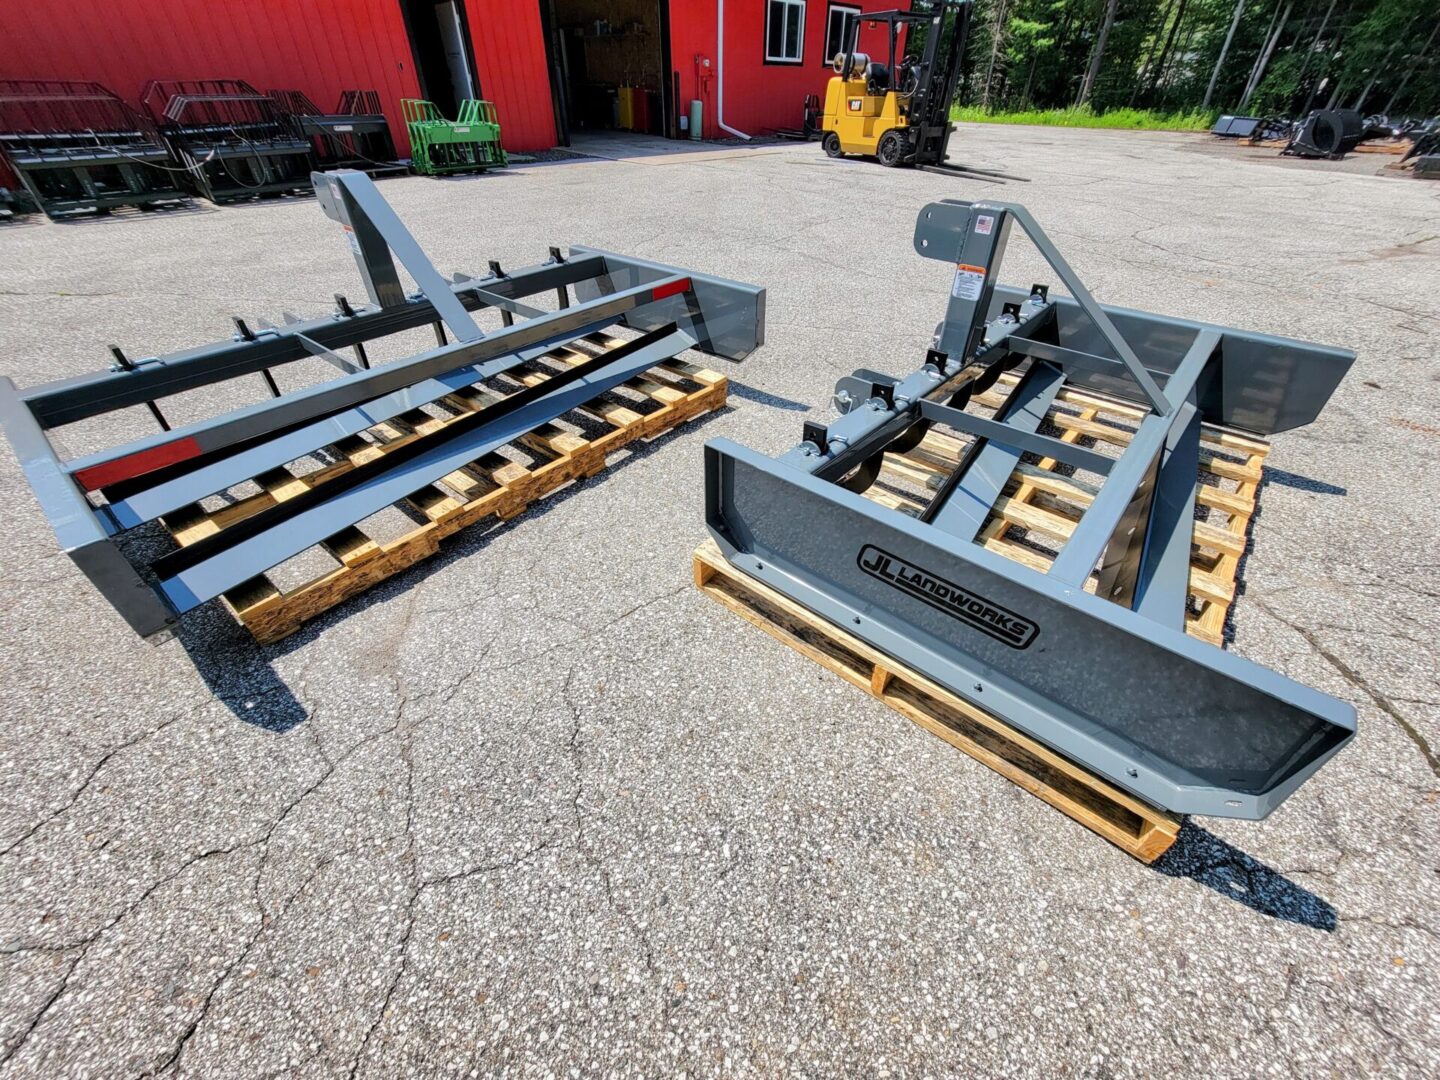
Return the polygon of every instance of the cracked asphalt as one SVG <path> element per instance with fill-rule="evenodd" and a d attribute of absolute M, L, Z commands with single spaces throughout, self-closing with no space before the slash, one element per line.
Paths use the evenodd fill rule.
<path fill-rule="evenodd" d="M 1215 145 L 1206 136 L 965 126 L 953 156 L 1032 178 L 1005 188 L 824 158 L 814 144 L 670 158 L 565 161 L 461 180 L 389 179 L 380 186 L 443 272 L 543 261 L 547 244 L 592 244 L 766 285 L 769 342 L 743 364 L 713 363 L 733 377 L 731 408 L 643 448 L 506 525 L 463 533 L 438 556 L 273 646 L 259 649 L 224 611 L 196 611 L 176 641 L 156 648 L 133 637 L 56 547 L 6 447 L 0 458 L 7 527 L 0 633 L 6 712 L 0 731 L 0 1077 L 517 1075 L 1433 1076 L 1440 1047 L 1440 733 L 1436 663 L 1440 409 L 1440 185 L 1372 175 L 1387 159 L 1301 165 Z M 910 232 L 924 202 L 949 195 L 1025 201 L 1102 300 L 1346 346 L 1360 358 L 1319 422 L 1275 439 L 1230 648 L 1356 705 L 1360 736 L 1265 823 L 1195 820 L 1156 867 L 1146 867 L 694 592 L 688 554 L 701 539 L 702 442 L 721 433 L 773 454 L 798 440 L 802 418 L 824 418 L 832 381 L 860 365 L 901 373 L 918 362 L 944 302 L 947 268 L 914 256 Z M 0 371 L 25 385 L 104 367 L 110 341 L 138 357 L 227 336 L 229 315 L 322 314 L 335 290 L 362 293 L 345 243 L 310 199 L 0 228 Z M 1033 253 L 1012 242 L 1007 280 L 1048 280 Z M 65 435 L 76 453 L 107 435 L 81 426 Z M 139 415 L 111 435 L 145 432 Z"/>

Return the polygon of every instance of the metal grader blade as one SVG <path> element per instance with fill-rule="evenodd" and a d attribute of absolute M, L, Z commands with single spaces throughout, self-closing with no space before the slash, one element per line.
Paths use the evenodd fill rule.
<path fill-rule="evenodd" d="M 132 361 L 115 347 L 112 369 L 22 390 L 0 378 L 0 422 L 62 547 L 133 628 L 144 636 L 163 634 L 184 612 L 254 581 L 264 572 L 311 548 L 354 533 L 354 525 L 464 469 L 690 348 L 738 361 L 763 342 L 764 289 L 593 249 L 550 250 L 550 261 L 508 273 L 492 261 L 488 277 L 443 279 L 364 172 L 315 173 L 313 179 L 322 209 L 342 226 L 372 301 L 355 307 L 337 293 L 337 311 L 323 318 L 252 329 L 238 318 L 232 339 L 164 356 Z M 162 430 L 95 453 L 63 461 L 49 435 L 57 427 L 146 406 Z M 216 494 L 243 500 L 218 527 L 158 555 L 119 542 L 128 531 L 152 522 L 182 519 Z M 202 388 L 241 393 L 262 381 L 269 398 L 173 430 L 160 406 L 166 397 Z M 401 331 L 434 326 L 437 346 L 372 368 L 365 344 Z M 271 370 L 318 359 L 338 369 L 339 376 L 282 393 Z M 230 494 L 277 477 L 286 490 L 270 504 Z M 411 433 L 379 447 L 366 433 L 397 422 Z M 333 464 L 302 478 L 284 470 L 313 456 Z M 500 324 L 485 332 L 471 316 L 484 308 L 498 311 Z M 483 385 L 498 376 L 521 388 L 498 397 Z M 541 311 L 523 300 L 553 293 L 558 307 Z M 600 335 L 615 325 L 641 332 L 629 341 Z M 420 288 L 407 295 L 397 269 L 397 259 Z"/>
<path fill-rule="evenodd" d="M 835 400 L 843 414 L 828 425 L 806 423 L 801 444 L 774 460 L 724 439 L 706 446 L 706 505 L 709 530 L 732 565 L 1136 795 L 1168 811 L 1245 818 L 1264 818 L 1354 735 L 1352 707 L 1186 633 L 1191 550 L 1196 533 L 1197 476 L 1216 432 L 1265 436 L 1303 425 L 1316 417 L 1355 358 L 1345 350 L 1098 305 L 1023 206 L 942 200 L 921 211 L 913 240 L 920 255 L 956 265 L 946 315 L 923 365 L 898 380 L 864 369 L 838 383 Z M 986 548 L 981 534 L 1019 478 L 1083 493 L 1085 506 L 1054 548 L 1019 561 Z M 865 494 L 888 463 L 939 440 L 955 451 L 953 467 L 905 509 Z M 1078 394 L 1123 408 L 1136 422 L 1115 453 L 1098 425 L 1074 427 L 1101 434 L 1093 449 L 1045 424 L 1058 397 Z M 1017 223 L 1030 236 L 1071 296 L 1051 299 L 1046 285 L 1016 290 L 994 281 L 1010 230 Z M 1013 389 L 989 417 L 974 404 L 1013 382 Z"/>

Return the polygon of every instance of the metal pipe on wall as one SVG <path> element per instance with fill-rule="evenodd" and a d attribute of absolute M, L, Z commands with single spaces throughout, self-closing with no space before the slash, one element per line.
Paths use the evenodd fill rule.
<path fill-rule="evenodd" d="M 717 0 L 717 48 L 716 77 L 717 81 L 716 94 L 716 123 L 723 131 L 728 132 L 743 140 L 749 141 L 752 137 L 726 124 L 724 117 L 724 0 Z"/>

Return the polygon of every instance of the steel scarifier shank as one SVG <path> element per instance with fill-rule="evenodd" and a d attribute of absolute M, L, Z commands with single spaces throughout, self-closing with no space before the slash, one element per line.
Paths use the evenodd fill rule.
<path fill-rule="evenodd" d="M 1185 632 L 1198 474 L 1216 427 L 1261 437 L 1308 424 L 1318 415 L 1355 357 L 1344 350 L 1097 304 L 1028 212 L 1018 204 L 944 201 L 923 208 L 913 237 L 918 254 L 957 266 L 946 313 L 924 366 L 899 379 L 863 369 L 838 383 L 835 400 L 843 415 L 827 426 L 806 423 L 801 444 L 774 460 L 722 438 L 706 445 L 706 510 L 710 533 L 733 566 L 1151 804 L 1175 812 L 1258 819 L 1268 814 L 1354 735 L 1353 708 Z M 1017 469 L 1037 474 L 1035 456 L 1074 473 L 1044 473 L 1087 493 L 1084 511 L 1042 570 L 989 550 L 977 540 Z M 962 449 L 955 469 L 931 488 L 926 506 L 908 515 L 863 495 L 881 473 L 885 453 L 906 453 L 943 428 Z M 1078 391 L 1125 406 L 1140 420 L 1118 456 L 1046 433 L 1043 422 L 1059 394 Z M 1045 285 L 1019 290 L 994 281 L 1010 230 L 1018 222 L 1071 295 L 1051 298 Z M 965 409 L 1011 371 L 1020 377 L 992 418 Z"/>
<path fill-rule="evenodd" d="M 508 273 L 493 261 L 487 277 L 443 279 L 366 175 L 342 170 L 313 176 L 321 207 L 344 228 L 372 304 L 353 306 L 340 295 L 330 317 L 251 329 L 238 318 L 233 339 L 142 361 L 115 350 L 112 369 L 19 391 L 10 379 L 0 379 L 0 422 L 62 547 L 138 634 L 166 633 L 183 613 L 252 582 L 267 570 L 319 544 L 334 550 L 355 524 L 473 464 L 692 348 L 739 361 L 763 342 L 764 289 L 590 248 L 551 249 L 549 262 Z M 339 460 L 307 478 L 282 473 L 290 490 L 204 536 L 155 557 L 119 540 L 127 530 L 194 512 L 200 502 L 313 455 Z M 64 425 L 145 405 L 163 430 L 100 452 L 62 461 L 47 432 Z M 172 430 L 159 403 L 169 395 L 233 381 L 270 390 L 267 400 Z M 426 351 L 372 368 L 364 343 L 402 331 L 434 325 L 438 345 Z M 339 377 L 282 393 L 270 369 L 317 358 L 339 369 Z M 361 439 L 367 430 L 458 400 L 443 418 L 422 415 L 404 439 L 378 447 Z M 502 324 L 483 332 L 470 313 L 494 308 Z M 521 388 L 499 397 L 482 384 L 500 375 Z M 640 332 L 631 340 L 601 337 L 600 332 L 616 325 Z M 553 293 L 557 309 L 540 311 L 523 300 Z M 407 295 L 395 264 L 396 258 L 420 288 Z M 665 370 L 699 371 L 683 363 Z"/>

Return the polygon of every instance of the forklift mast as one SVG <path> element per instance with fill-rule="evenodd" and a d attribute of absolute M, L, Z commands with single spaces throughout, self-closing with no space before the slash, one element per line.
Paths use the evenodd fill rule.
<path fill-rule="evenodd" d="M 951 3 L 941 0 L 933 8 L 922 61 L 910 107 L 910 124 L 916 131 L 914 144 L 916 164 L 939 165 L 945 161 L 951 132 L 950 111 L 958 85 L 974 0 Z M 946 8 L 955 8 L 956 16 L 948 41 L 944 41 Z"/>
<path fill-rule="evenodd" d="M 945 161 L 951 125 L 949 111 L 958 83 L 974 0 L 935 0 L 931 3 L 919 3 L 911 10 L 890 10 L 863 14 L 853 22 L 840 72 L 853 72 L 861 23 L 886 23 L 888 46 L 887 66 L 888 86 L 875 88 L 881 93 L 890 92 L 909 98 L 905 114 L 911 134 L 909 157 L 918 165 L 937 165 Z M 914 67 L 913 84 L 896 64 L 899 35 L 907 26 L 929 24 L 920 61 Z M 950 35 L 946 35 L 947 14 L 956 12 Z M 905 67 L 902 52 L 901 67 Z"/>

